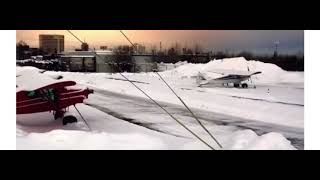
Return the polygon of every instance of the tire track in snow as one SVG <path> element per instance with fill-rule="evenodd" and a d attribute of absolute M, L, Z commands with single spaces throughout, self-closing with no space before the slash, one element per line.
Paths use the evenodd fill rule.
<path fill-rule="evenodd" d="M 299 106 L 304 107 L 304 104 L 290 103 L 289 102 L 275 101 L 265 99 L 257 98 L 244 97 L 240 96 L 228 95 L 218 94 L 221 95 L 231 97 L 233 98 L 244 99 L 259 101 L 267 102 L 271 103 L 275 103 L 289 105 Z"/>
<path fill-rule="evenodd" d="M 96 98 L 100 98 L 98 103 L 94 101 L 86 102 L 89 105 L 118 118 L 147 128 L 168 134 L 179 136 L 168 130 L 168 124 L 162 124 L 158 122 L 155 124 L 147 121 L 138 115 L 146 115 L 154 118 L 158 118 L 165 114 L 156 105 L 144 98 L 140 97 L 132 96 L 95 88 L 94 87 Z M 262 135 L 271 132 L 278 132 L 284 135 L 298 149 L 304 149 L 304 136 L 303 129 L 299 128 L 289 127 L 282 125 L 274 124 L 251 120 L 213 112 L 192 108 L 192 109 L 199 119 L 213 125 L 233 126 L 238 128 L 239 130 L 246 129 L 251 129 L 259 135 Z M 177 105 L 157 101 L 162 105 L 172 114 L 187 118 L 192 119 L 191 115 L 184 107 Z M 131 118 L 136 115 L 137 118 Z"/>
<path fill-rule="evenodd" d="M 265 99 L 259 98 L 255 98 L 240 96 L 230 95 L 222 94 L 218 94 L 216 95 L 220 95 L 222 96 L 235 98 L 240 99 L 244 99 L 257 101 L 261 101 L 271 103 L 277 103 L 279 104 L 290 105 L 304 107 L 304 104 L 293 103 L 280 101 L 276 101 Z M 183 88 L 180 89 L 185 90 L 193 91 L 193 89 Z M 199 92 L 204 92 L 206 91 L 196 90 Z"/>
<path fill-rule="evenodd" d="M 144 127 L 151 130 L 166 134 L 171 135 L 178 137 L 185 137 L 183 136 L 168 132 L 168 131 L 161 130 L 153 126 L 152 127 L 153 123 L 148 123 L 144 122 L 144 123 L 138 121 L 138 120 L 131 118 L 126 117 L 123 115 L 117 112 L 113 111 L 112 110 L 107 108 L 103 106 L 100 106 L 96 104 L 88 103 L 84 103 L 89 106 L 97 109 L 114 117 L 118 119 L 120 119 L 136 125 Z"/>

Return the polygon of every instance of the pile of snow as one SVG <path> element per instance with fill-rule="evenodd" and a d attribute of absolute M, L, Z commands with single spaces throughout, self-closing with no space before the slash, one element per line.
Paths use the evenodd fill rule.
<path fill-rule="evenodd" d="M 31 133 L 23 137 L 19 137 L 19 142 L 17 145 L 17 149 L 70 149 L 82 149 L 80 150 L 87 149 L 93 150 L 106 149 L 112 150 L 115 149 L 131 150 L 144 149 L 164 149 L 165 147 L 161 140 L 155 137 L 152 137 L 146 134 L 141 133 L 119 134 L 103 132 L 92 132 L 69 130 L 55 130 L 45 133 Z"/>
<path fill-rule="evenodd" d="M 151 136 L 142 132 L 134 134 L 130 133 L 117 134 L 105 132 L 91 132 L 71 130 L 54 130 L 46 133 L 31 133 L 27 135 L 17 137 L 18 139 L 17 149 L 54 149 L 97 150 L 102 149 L 113 150 L 141 150 L 152 149 L 156 150 L 167 149 L 190 150 L 200 149 L 201 150 L 210 149 L 196 139 L 188 141 L 184 144 L 181 138 L 177 137 L 175 141 L 171 141 L 171 143 L 182 144 L 182 147 L 173 148 L 173 145 L 168 144 L 165 139 L 158 136 Z M 250 130 L 241 130 L 243 131 L 238 131 L 226 136 L 222 142 L 223 148 L 222 150 L 296 150 L 287 139 L 278 133 L 270 133 L 260 136 L 259 136 Z"/>
<path fill-rule="evenodd" d="M 222 150 L 296 150 L 296 148 L 292 145 L 290 141 L 288 140 L 282 135 L 278 133 L 273 132 L 265 134 L 260 136 L 255 133 L 254 131 L 250 130 L 239 130 L 223 137 L 221 138 L 220 136 L 220 142 L 223 146 Z M 195 142 L 189 143 L 184 145 L 182 149 L 199 149 L 200 146 L 201 148 L 201 142 L 197 141 Z"/>
<path fill-rule="evenodd" d="M 23 60 L 16 60 L 17 64 L 23 65 L 23 64 L 27 63 L 42 64 L 53 64 L 58 62 L 58 59 L 45 60 L 35 59 L 27 59 Z"/>
<path fill-rule="evenodd" d="M 158 70 L 161 71 L 166 71 L 174 69 L 182 65 L 188 64 L 187 61 L 180 61 L 176 63 L 164 63 L 162 62 L 157 64 Z"/>
<path fill-rule="evenodd" d="M 16 66 L 16 74 L 18 75 L 23 71 L 29 70 L 32 71 L 40 71 L 38 68 L 30 66 L 26 66 L 20 67 L 22 66 Z"/>
<path fill-rule="evenodd" d="M 251 130 L 241 130 L 243 131 L 238 131 L 230 135 L 225 142 L 224 148 L 226 149 L 239 150 L 264 150 L 268 149 L 277 150 L 293 150 L 297 149 L 292 146 L 290 141 L 288 140 L 282 135 L 278 133 L 273 132 L 265 134 L 261 136 L 259 136 Z"/>
<path fill-rule="evenodd" d="M 18 92 L 24 90 L 28 91 L 38 89 L 38 88 L 46 86 L 50 84 L 60 82 L 64 80 L 57 80 L 52 76 L 44 75 L 43 73 L 44 71 L 34 67 L 27 66 L 25 67 L 17 67 L 16 70 L 16 86 L 17 84 L 16 92 Z"/>
<path fill-rule="evenodd" d="M 248 61 L 243 57 L 239 57 L 237 58 L 227 58 L 219 60 L 214 60 L 209 62 L 205 64 L 196 64 L 188 63 L 180 66 L 175 69 L 163 72 L 164 75 L 169 76 L 190 77 L 197 76 L 199 72 L 207 75 L 213 78 L 221 76 L 221 73 L 230 74 L 248 74 L 259 71 L 263 72 L 255 77 L 258 82 L 269 83 L 296 82 L 303 82 L 304 80 L 303 74 L 299 75 L 292 73 L 286 71 L 274 64 L 251 60 L 252 61 Z"/>

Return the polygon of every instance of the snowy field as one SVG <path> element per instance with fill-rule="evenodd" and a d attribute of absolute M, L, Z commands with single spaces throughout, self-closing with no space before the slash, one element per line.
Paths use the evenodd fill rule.
<path fill-rule="evenodd" d="M 177 93 L 195 112 L 220 142 L 225 149 L 303 149 L 304 107 L 304 72 L 288 72 L 283 70 L 275 65 L 254 61 L 246 61 L 243 57 L 212 61 L 206 64 L 195 64 L 181 63 L 160 73 L 165 80 L 170 84 Z M 62 126 L 61 121 L 53 119 L 52 114 L 44 113 L 17 116 L 17 149 L 24 149 L 208 149 L 160 110 L 146 100 L 144 95 L 118 74 L 102 73 L 87 73 L 53 72 L 47 71 L 40 75 L 48 77 L 64 76 L 62 80 L 74 80 L 82 87 L 90 87 L 96 90 L 95 94 L 90 95 L 85 105 L 77 105 L 94 131 L 88 131 L 81 118 L 77 124 Z M 213 146 L 218 149 L 216 145 L 183 109 L 181 102 L 175 97 L 155 73 L 123 73 L 157 101 L 163 103 L 182 121 L 208 141 Z M 222 75 L 214 72 L 230 72 L 247 71 L 248 66 L 251 72 L 262 71 L 262 73 L 252 78 L 256 88 L 249 82 L 249 89 L 228 88 L 217 86 L 211 86 L 197 87 L 195 76 L 200 72 L 211 78 L 218 77 Z M 38 72 L 38 69 L 30 67 L 17 67 L 17 83 L 30 84 L 34 85 L 34 79 L 19 81 L 26 74 Z M 292 143 L 294 138 L 299 138 L 299 148 Z M 71 113 L 77 114 L 74 109 L 70 108 Z"/>

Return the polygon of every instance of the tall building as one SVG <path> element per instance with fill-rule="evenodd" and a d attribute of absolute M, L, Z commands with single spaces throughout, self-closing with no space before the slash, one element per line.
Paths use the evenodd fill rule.
<path fill-rule="evenodd" d="M 60 53 L 64 51 L 64 36 L 62 35 L 39 35 L 39 47 L 44 53 L 49 54 L 53 54 Z"/>

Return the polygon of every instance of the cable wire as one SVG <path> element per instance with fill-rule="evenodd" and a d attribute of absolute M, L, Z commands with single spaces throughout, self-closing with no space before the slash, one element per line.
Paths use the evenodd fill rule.
<path fill-rule="evenodd" d="M 120 75 L 128 81 L 137 89 L 141 92 L 147 97 L 154 103 L 158 106 L 174 120 L 180 125 L 184 128 L 199 140 L 211 149 L 214 150 L 216 150 L 215 149 L 200 137 L 190 129 L 186 126 L 179 120 L 170 113 L 156 101 L 152 98 L 145 92 L 140 88 L 133 82 L 124 75 L 122 74 L 124 73 L 119 72 Z M 83 43 L 78 37 L 69 30 L 66 30 L 71 34 L 82 43 Z M 120 31 L 133 46 L 135 46 L 134 45 L 125 34 L 121 31 Z M 93 51 L 95 54 L 101 58 L 101 56 L 94 51 Z M 120 67 L 119 68 L 120 70 Z"/>

